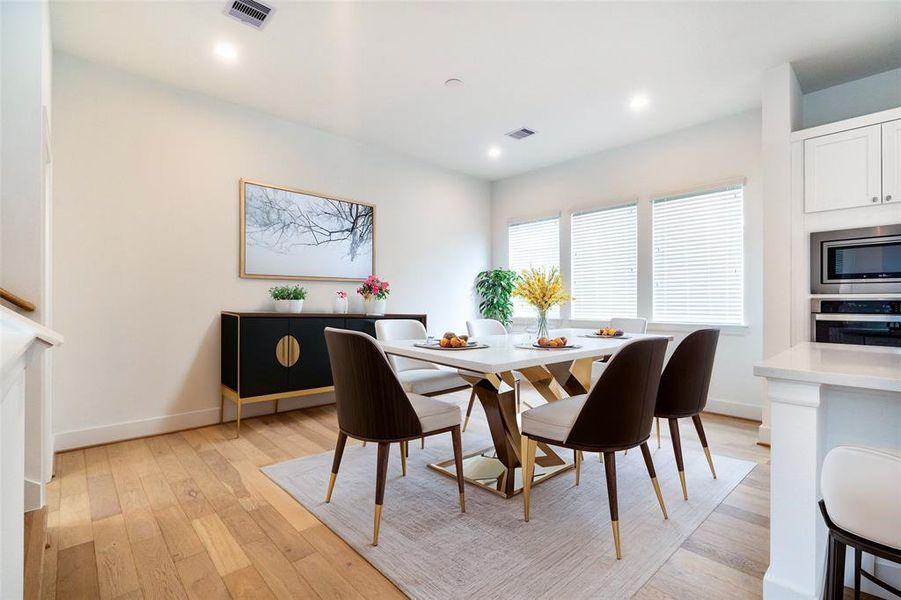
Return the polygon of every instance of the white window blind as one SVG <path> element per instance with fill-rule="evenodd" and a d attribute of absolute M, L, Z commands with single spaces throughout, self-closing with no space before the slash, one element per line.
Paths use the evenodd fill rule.
<path fill-rule="evenodd" d="M 573 302 L 571 310 L 573 319 L 604 320 L 614 317 L 635 317 L 637 312 L 637 205 L 629 205 L 573 214 L 571 221 L 571 261 Z"/>
<path fill-rule="evenodd" d="M 665 323 L 678 323 L 739 325 L 744 324 L 743 287 L 743 186 L 731 186 L 727 188 L 688 195 L 654 200 L 652 204 L 653 236 L 653 321 Z"/>
<path fill-rule="evenodd" d="M 548 269 L 552 267 L 559 269 L 559 217 L 521 223 L 511 224 L 508 228 L 508 268 L 519 274 L 524 270 L 534 268 L 543 268 Z M 535 310 L 522 300 L 515 297 L 514 302 L 514 317 L 530 317 L 535 315 Z M 555 308 L 548 312 L 549 318 L 559 318 L 559 308 Z"/>

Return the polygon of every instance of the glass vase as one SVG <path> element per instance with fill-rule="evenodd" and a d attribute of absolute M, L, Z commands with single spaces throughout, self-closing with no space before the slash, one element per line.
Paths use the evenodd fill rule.
<path fill-rule="evenodd" d="M 547 318 L 547 310 L 538 310 L 538 313 L 536 327 L 536 333 L 537 339 L 545 338 L 549 337 Z"/>

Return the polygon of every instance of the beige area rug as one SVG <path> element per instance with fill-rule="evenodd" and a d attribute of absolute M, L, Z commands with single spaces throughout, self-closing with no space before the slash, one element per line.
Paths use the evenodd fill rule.
<path fill-rule="evenodd" d="M 370 546 L 375 483 L 376 445 L 347 447 L 330 505 L 323 503 L 332 460 L 331 452 L 272 465 L 262 470 L 413 599 L 467 598 L 604 598 L 627 598 L 634 594 L 754 467 L 752 462 L 714 456 L 718 479 L 713 481 L 702 452 L 686 450 L 685 459 L 689 501 L 683 501 L 671 448 L 652 449 L 659 480 L 670 518 L 663 520 L 639 450 L 617 454 L 619 505 L 623 560 L 615 561 L 603 466 L 594 455 L 586 455 L 580 487 L 574 485 L 574 472 L 568 472 L 534 487 L 530 523 L 523 522 L 521 495 L 508 500 L 467 484 L 467 513 L 459 513 L 456 482 L 425 466 L 452 456 L 450 434 L 428 438 L 424 451 L 411 442 L 407 477 L 401 476 L 398 446 L 392 446 L 379 546 Z M 491 445 L 484 434 L 468 432 L 463 437 L 465 453 Z"/>

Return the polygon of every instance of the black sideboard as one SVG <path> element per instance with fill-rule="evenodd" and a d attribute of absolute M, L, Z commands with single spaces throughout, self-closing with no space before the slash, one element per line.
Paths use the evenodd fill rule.
<path fill-rule="evenodd" d="M 265 401 L 274 401 L 277 413 L 279 399 L 321 393 L 333 390 L 329 360 L 323 330 L 328 327 L 362 331 L 375 337 L 375 322 L 380 319 L 415 319 L 427 325 L 427 316 L 420 314 L 392 314 L 380 316 L 358 314 L 238 312 L 224 311 L 221 315 L 221 380 L 220 423 L 223 419 L 225 398 L 236 404 L 236 435 L 240 434 L 241 405 Z"/>

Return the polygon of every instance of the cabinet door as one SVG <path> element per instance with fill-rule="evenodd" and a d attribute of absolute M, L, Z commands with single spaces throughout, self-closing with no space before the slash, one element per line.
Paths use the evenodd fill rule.
<path fill-rule="evenodd" d="M 286 318 L 246 317 L 241 319 L 240 362 L 240 393 L 242 397 L 258 396 L 288 391 L 288 369 L 279 362 L 278 347 L 279 341 L 290 332 L 290 319 Z"/>
<path fill-rule="evenodd" d="M 298 318 L 291 320 L 291 335 L 297 340 L 299 348 L 299 355 L 296 361 L 289 369 L 289 384 L 291 390 L 304 390 L 325 387 L 332 385 L 331 371 L 324 333 L 326 327 L 344 328 L 344 318 Z"/>
<path fill-rule="evenodd" d="M 897 120 L 882 124 L 882 175 L 883 179 L 882 190 L 882 199 L 884 203 L 896 203 L 901 204 L 901 120 Z"/>
<path fill-rule="evenodd" d="M 882 201 L 881 178 L 881 125 L 866 127 L 811 139 L 805 141 L 805 212 L 813 212 L 878 204 Z"/>

